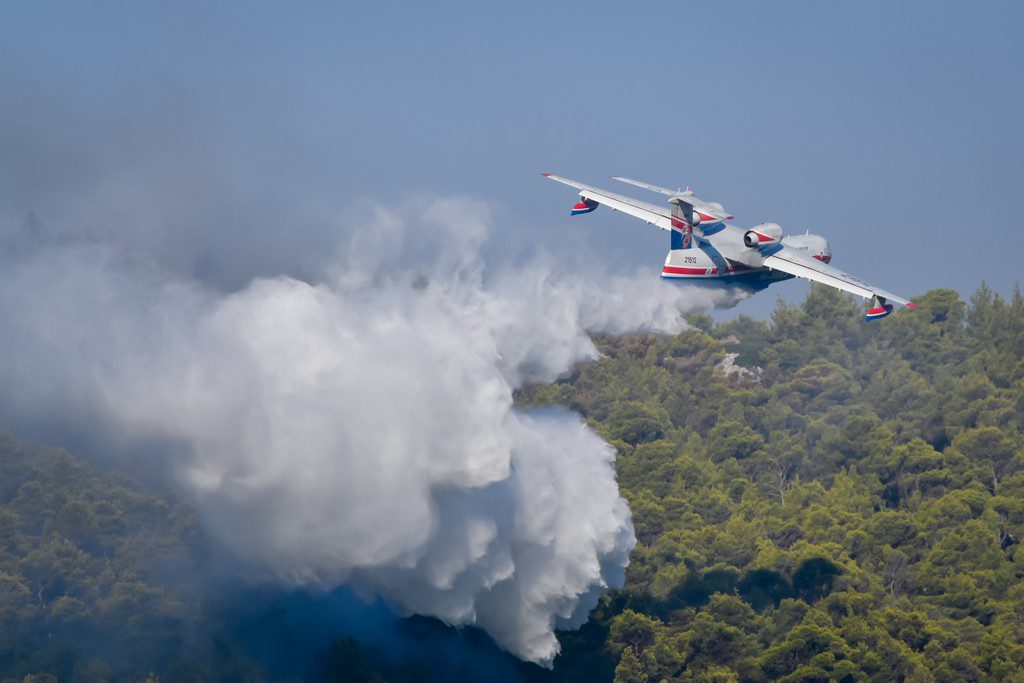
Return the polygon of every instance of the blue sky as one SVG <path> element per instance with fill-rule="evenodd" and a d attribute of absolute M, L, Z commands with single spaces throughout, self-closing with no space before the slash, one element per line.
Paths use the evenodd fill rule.
<path fill-rule="evenodd" d="M 258 233 L 302 242 L 302 227 L 289 222 L 289 207 L 329 197 L 331 202 L 387 201 L 425 194 L 464 194 L 492 201 L 502 237 L 493 248 L 519 250 L 541 243 L 558 255 L 581 251 L 623 270 L 647 266 L 656 278 L 668 241 L 664 234 L 608 210 L 569 220 L 572 192 L 537 175 L 544 170 L 613 188 L 616 173 L 660 184 L 692 185 L 703 198 L 722 201 L 742 225 L 774 220 L 790 231 L 816 231 L 830 239 L 835 265 L 896 292 L 913 295 L 934 287 L 953 287 L 966 296 L 983 280 L 1006 294 L 1020 278 L 1016 205 L 1024 177 L 1022 4 L 1016 3 L 867 2 L 831 3 L 313 3 L 6 3 L 0 20 L 1 154 L 9 160 L 0 177 L 0 206 L 9 218 L 30 210 L 43 215 L 55 196 L 82 193 L 105 165 L 125 164 L 132 176 L 190 173 L 226 175 L 215 200 L 206 198 L 213 222 L 240 206 L 273 219 Z M 785 282 L 741 305 L 737 311 L 764 314 L 779 296 L 797 301 L 807 286 Z"/>

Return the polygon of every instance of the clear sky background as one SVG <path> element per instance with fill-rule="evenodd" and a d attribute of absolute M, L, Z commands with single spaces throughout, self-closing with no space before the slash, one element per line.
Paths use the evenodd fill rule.
<path fill-rule="evenodd" d="M 252 268 L 209 262 L 196 268 L 234 268 L 234 281 L 278 266 L 249 240 L 278 244 L 281 252 L 320 241 L 309 206 L 336 208 L 364 200 L 404 201 L 410 196 L 461 194 L 492 200 L 501 236 L 492 249 L 516 251 L 541 243 L 557 255 L 581 252 L 625 270 L 646 267 L 657 278 L 668 236 L 607 209 L 569 220 L 572 192 L 537 175 L 545 170 L 626 192 L 606 177 L 617 173 L 664 185 L 693 185 L 700 197 L 723 202 L 742 226 L 772 219 L 788 230 L 820 232 L 831 241 L 835 265 L 900 294 L 951 286 L 967 297 L 983 280 L 1007 295 L 1023 273 L 1017 211 L 1024 174 L 1024 77 L 1024 4 L 996 2 L 387 3 L 84 3 L 6 2 L 0 10 L 0 216 L 10 223 L 32 211 L 41 221 L 63 219 L 89 204 L 129 206 L 134 187 L 149 198 L 165 194 L 160 219 L 237 255 Z M 807 285 L 785 282 L 741 305 L 738 310 L 763 315 L 777 299 L 799 300 Z"/>

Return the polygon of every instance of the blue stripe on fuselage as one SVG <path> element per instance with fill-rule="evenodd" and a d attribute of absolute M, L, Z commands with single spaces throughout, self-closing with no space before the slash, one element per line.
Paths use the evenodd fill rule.
<path fill-rule="evenodd" d="M 721 254 L 716 248 L 709 243 L 702 241 L 699 246 L 700 250 L 706 254 L 712 262 L 714 266 L 718 268 L 720 272 L 727 270 L 730 264 Z"/>
<path fill-rule="evenodd" d="M 755 292 L 764 290 L 772 284 L 796 277 L 776 270 L 754 270 L 737 273 L 730 273 L 715 276 L 677 277 L 662 275 L 662 279 L 701 285 L 705 287 L 719 287 L 738 286 Z"/>

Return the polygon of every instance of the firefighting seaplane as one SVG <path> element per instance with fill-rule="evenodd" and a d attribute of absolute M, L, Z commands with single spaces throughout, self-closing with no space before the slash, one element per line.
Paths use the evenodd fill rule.
<path fill-rule="evenodd" d="M 673 190 L 618 176 L 612 179 L 668 196 L 667 206 L 655 205 L 544 172 L 543 176 L 578 189 L 580 200 L 570 209 L 573 216 L 592 212 L 600 205 L 631 215 L 670 233 L 670 247 L 661 276 L 671 280 L 717 282 L 759 291 L 776 282 L 800 276 L 871 300 L 865 317 L 869 320 L 885 317 L 893 311 L 893 302 L 917 309 L 913 302 L 862 281 L 830 265 L 831 253 L 827 241 L 819 235 L 783 235 L 783 228 L 775 223 L 762 223 L 746 230 L 725 222 L 734 218 L 726 212 L 721 203 L 699 200 L 688 186 L 685 190 Z"/>

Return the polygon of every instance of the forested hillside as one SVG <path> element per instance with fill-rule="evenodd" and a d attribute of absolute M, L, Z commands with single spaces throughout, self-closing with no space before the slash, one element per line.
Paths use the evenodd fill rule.
<path fill-rule="evenodd" d="M 597 613 L 599 626 L 563 639 L 568 651 L 554 672 L 570 678 L 586 670 L 623 681 L 694 680 L 1024 680 L 1024 553 L 1018 553 L 1024 530 L 1024 300 L 1018 291 L 1009 302 L 982 288 L 966 306 L 953 291 L 933 291 L 920 299 L 920 311 L 903 311 L 880 323 L 864 323 L 858 303 L 829 289 L 815 287 L 799 308 L 780 305 L 768 323 L 745 318 L 715 326 L 703 315 L 692 320 L 699 329 L 670 338 L 631 336 L 598 341 L 604 359 L 581 367 L 565 382 L 524 392 L 524 404 L 560 403 L 584 414 L 618 450 L 619 483 L 633 511 L 638 542 L 624 590 L 606 600 Z"/>
<path fill-rule="evenodd" d="M 554 385 L 528 387 L 517 398 L 523 408 L 557 405 L 579 412 L 617 449 L 620 488 L 630 504 L 638 540 L 624 589 L 605 597 L 583 630 L 560 635 L 564 650 L 552 671 L 510 661 L 500 676 L 572 681 L 763 680 L 1024 680 L 1024 491 L 1024 296 L 1004 300 L 983 288 L 965 303 L 952 291 L 936 290 L 919 299 L 920 311 L 900 311 L 882 322 L 864 323 L 861 303 L 825 288 L 814 288 L 800 307 L 781 305 L 766 323 L 744 317 L 718 326 L 703 314 L 690 319 L 696 328 L 673 337 L 641 335 L 597 339 L 602 356 Z M 217 607 L 199 525 L 189 507 L 124 477 L 98 473 L 64 451 L 25 447 L 8 438 L 0 442 L 0 679 L 142 680 L 151 674 L 162 681 L 273 679 Z M 341 634 L 311 673 L 332 680 L 429 680 L 422 663 L 383 662 Z"/>
<path fill-rule="evenodd" d="M 165 681 L 195 681 L 216 672 L 232 680 L 255 679 L 261 673 L 237 643 L 215 641 L 223 631 L 209 567 L 202 566 L 206 554 L 194 514 L 187 506 L 156 497 L 137 481 L 114 475 L 103 475 L 62 449 L 27 446 L 0 434 L 0 680 L 69 681 L 144 680 L 150 672 L 162 673 Z"/>

